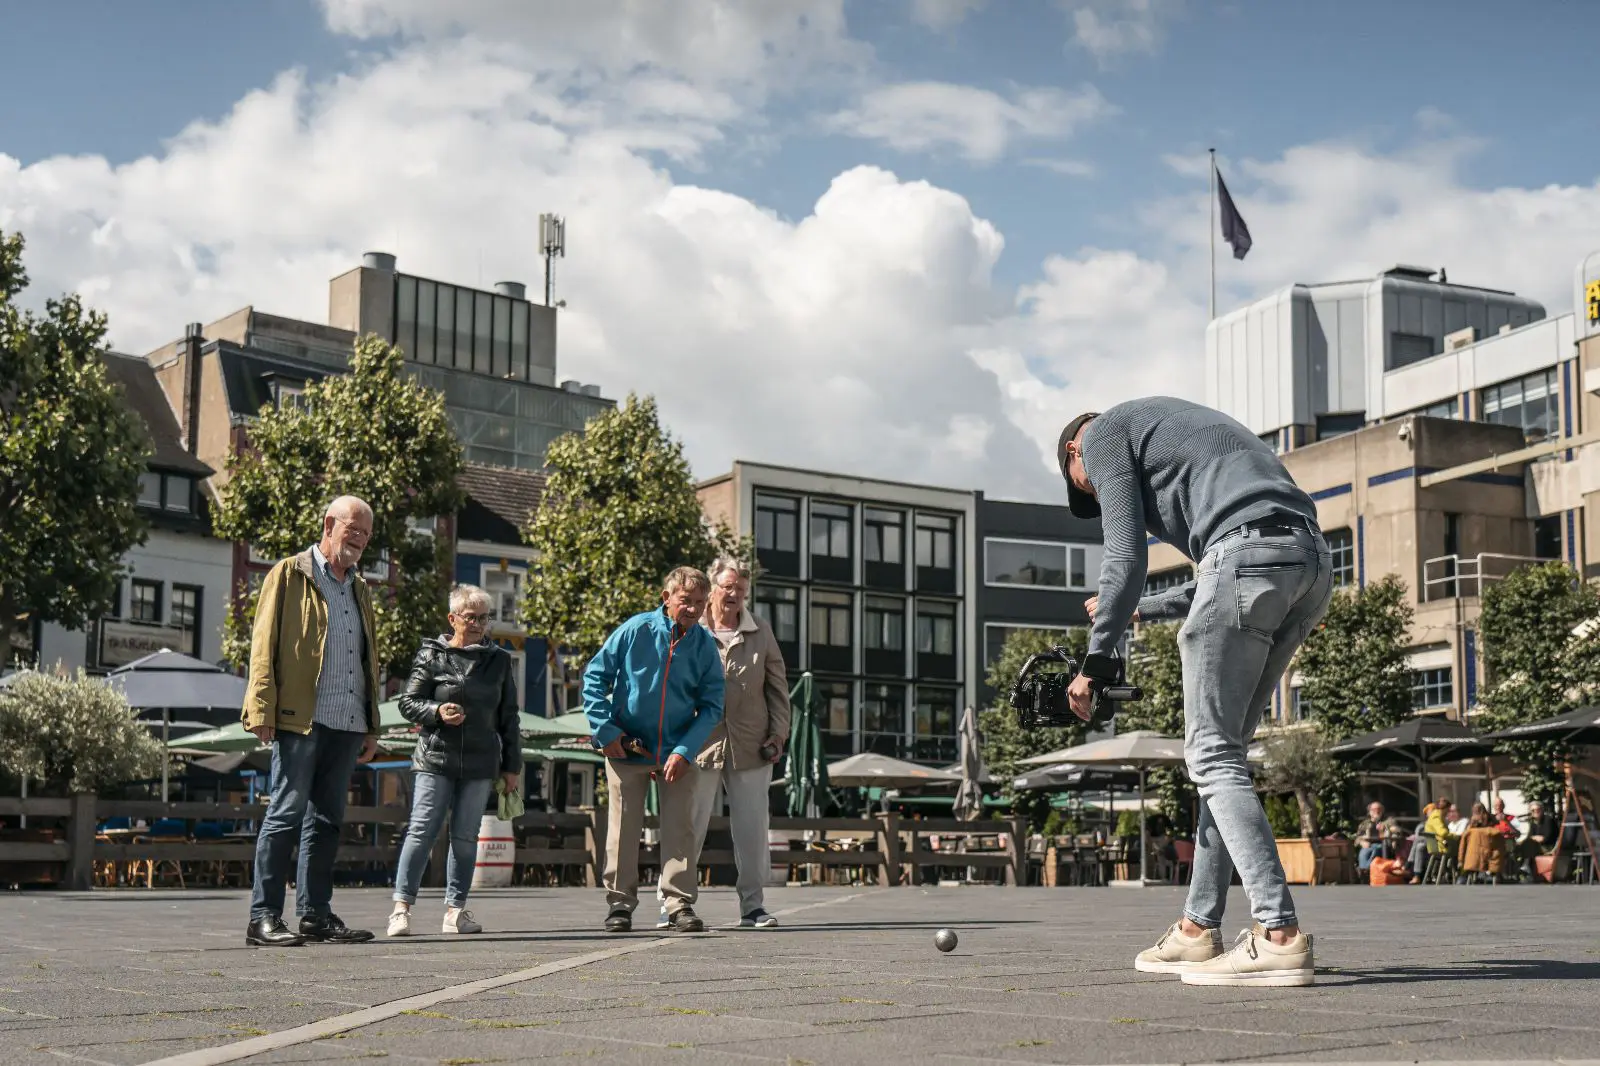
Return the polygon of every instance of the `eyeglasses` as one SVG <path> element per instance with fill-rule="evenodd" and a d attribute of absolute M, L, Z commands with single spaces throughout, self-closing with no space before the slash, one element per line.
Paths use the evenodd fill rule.
<path fill-rule="evenodd" d="M 455 616 L 467 624 L 481 624 L 490 620 L 490 615 L 486 613 L 455 613 Z"/>

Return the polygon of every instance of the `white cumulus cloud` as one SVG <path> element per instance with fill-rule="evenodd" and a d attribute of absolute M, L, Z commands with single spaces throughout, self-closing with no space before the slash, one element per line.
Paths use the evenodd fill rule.
<path fill-rule="evenodd" d="M 909 153 L 952 148 L 967 159 L 989 164 L 1001 158 L 1015 140 L 1056 140 L 1069 136 L 1077 129 L 1112 112 L 1113 108 L 1093 85 L 1070 91 L 1057 88 L 1023 88 L 1005 96 L 984 88 L 943 82 L 923 81 L 888 85 L 868 91 L 856 106 L 836 113 L 827 120 L 828 128 L 860 138 L 878 140 L 899 151 Z"/>

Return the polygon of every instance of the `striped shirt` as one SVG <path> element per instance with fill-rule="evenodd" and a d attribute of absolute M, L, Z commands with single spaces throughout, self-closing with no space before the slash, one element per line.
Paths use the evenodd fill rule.
<path fill-rule="evenodd" d="M 324 642 L 322 669 L 317 682 L 317 695 L 313 721 L 330 729 L 364 733 L 368 732 L 367 709 L 367 677 L 364 661 L 364 629 L 354 589 L 357 576 L 353 567 L 342 582 L 335 577 L 319 547 L 312 546 L 313 572 L 316 586 L 328 608 L 328 627 Z"/>

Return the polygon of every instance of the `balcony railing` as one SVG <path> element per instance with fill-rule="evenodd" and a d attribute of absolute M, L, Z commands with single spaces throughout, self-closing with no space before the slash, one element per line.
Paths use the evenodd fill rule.
<path fill-rule="evenodd" d="M 1481 553 L 1475 556 L 1462 557 L 1454 554 L 1424 560 L 1421 599 L 1423 603 L 1458 598 L 1480 598 L 1486 585 L 1504 578 L 1519 568 L 1551 561 L 1535 557 L 1494 553 Z"/>

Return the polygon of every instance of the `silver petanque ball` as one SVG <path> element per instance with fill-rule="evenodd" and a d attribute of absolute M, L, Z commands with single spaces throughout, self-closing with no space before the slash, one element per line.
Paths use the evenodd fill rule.
<path fill-rule="evenodd" d="M 935 946 L 942 952 L 950 952 L 956 948 L 958 941 L 957 934 L 952 930 L 946 928 L 936 931 L 934 939 Z"/>

